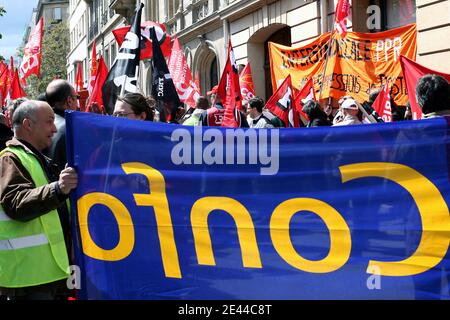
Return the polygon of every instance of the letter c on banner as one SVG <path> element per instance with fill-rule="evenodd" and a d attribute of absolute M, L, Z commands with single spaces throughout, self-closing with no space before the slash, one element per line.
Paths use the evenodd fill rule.
<path fill-rule="evenodd" d="M 275 248 L 279 255 L 290 265 L 300 270 L 313 273 L 326 273 L 336 271 L 346 263 L 349 258 L 351 250 L 351 236 L 349 228 L 342 216 L 335 209 L 325 202 L 316 199 L 308 198 L 294 198 L 283 202 L 275 208 L 270 221 L 270 233 Z M 300 211 L 309 211 L 315 213 L 325 222 L 330 234 L 330 247 L 328 255 L 324 259 L 316 261 L 308 260 L 299 255 L 292 244 L 290 236 L 290 222 L 293 216 Z"/>
<path fill-rule="evenodd" d="M 423 231 L 419 245 L 413 255 L 401 261 L 385 262 L 370 260 L 366 273 L 370 273 L 374 267 L 378 267 L 380 271 L 379 275 L 390 276 L 407 276 L 419 274 L 425 272 L 440 263 L 444 257 L 448 248 L 450 236 L 450 219 L 448 207 L 440 192 L 433 183 L 424 176 L 415 170 L 407 166 L 393 163 L 375 162 L 371 163 L 360 163 L 341 166 L 340 169 L 343 183 L 359 178 L 374 177 L 384 178 L 392 181 L 400 185 L 410 193 L 414 200 L 418 208 L 422 221 L 422 227 Z"/>
<path fill-rule="evenodd" d="M 134 226 L 129 212 L 122 202 L 113 196 L 105 193 L 98 192 L 94 192 L 85 195 L 80 198 L 77 203 L 78 211 L 78 217 L 82 242 L 83 252 L 88 256 L 95 259 L 107 261 L 117 261 L 125 258 L 133 251 L 135 239 L 134 236 Z M 117 222 L 119 230 L 119 241 L 115 248 L 108 250 L 99 247 L 93 240 L 89 232 L 88 221 L 89 210 L 95 205 L 103 205 L 110 209 L 114 216 Z"/>

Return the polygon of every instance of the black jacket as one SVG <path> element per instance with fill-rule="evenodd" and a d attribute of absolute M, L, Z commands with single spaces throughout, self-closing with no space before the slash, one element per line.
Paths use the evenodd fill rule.
<path fill-rule="evenodd" d="M 13 131 L 7 126 L 3 124 L 0 124 L 0 151 L 6 148 L 6 142 L 13 138 Z"/>
<path fill-rule="evenodd" d="M 64 115 L 64 111 L 60 110 L 54 109 L 55 115 L 55 121 L 54 121 L 57 131 L 52 138 L 52 144 L 49 149 L 44 150 L 44 154 L 50 158 L 58 167 L 59 171 L 63 170 L 67 162 L 66 147 L 66 125 Z"/>

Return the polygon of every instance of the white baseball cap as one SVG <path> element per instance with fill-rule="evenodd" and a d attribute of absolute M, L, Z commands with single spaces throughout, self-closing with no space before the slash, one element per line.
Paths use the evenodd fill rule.
<path fill-rule="evenodd" d="M 351 98 L 344 100 L 343 104 L 342 102 L 341 108 L 346 109 L 357 110 L 359 109 L 358 106 L 357 102 L 353 99 L 349 99 Z"/>

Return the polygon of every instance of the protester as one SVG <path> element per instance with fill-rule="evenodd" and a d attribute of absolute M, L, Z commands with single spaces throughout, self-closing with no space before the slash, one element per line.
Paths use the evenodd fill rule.
<path fill-rule="evenodd" d="M 405 108 L 404 120 L 412 120 L 412 114 L 410 102 L 408 101 Z"/>
<path fill-rule="evenodd" d="M 362 123 L 358 117 L 359 111 L 360 110 L 358 104 L 354 99 L 350 98 L 347 98 L 343 100 L 341 107 L 341 112 L 343 117 L 341 121 L 334 124 L 332 125 L 335 126 L 340 126 L 351 125 L 362 124 Z"/>
<path fill-rule="evenodd" d="M 43 152 L 55 162 L 58 166 L 59 170 L 63 170 L 67 162 L 66 147 L 66 125 L 64 115 L 65 117 L 64 110 L 78 110 L 78 102 L 79 96 L 69 82 L 61 79 L 57 79 L 50 82 L 46 89 L 45 96 L 46 100 L 53 110 L 55 114 L 55 124 L 57 131 L 53 137 L 51 146 Z"/>
<path fill-rule="evenodd" d="M 247 121 L 249 124 L 251 129 L 252 128 L 274 128 L 273 124 L 271 122 L 267 117 L 263 115 L 264 102 L 261 98 L 257 97 L 252 97 L 248 102 L 248 114 Z"/>
<path fill-rule="evenodd" d="M 304 105 L 302 109 L 303 112 L 308 116 L 309 120 L 307 127 L 327 126 L 331 126 L 332 123 L 329 121 L 328 116 L 321 108 L 320 104 L 317 102 L 313 100 L 308 100 Z"/>
<path fill-rule="evenodd" d="M 6 148 L 6 142 L 10 140 L 13 136 L 13 134 L 12 130 L 8 127 L 6 119 L 6 116 L 2 113 L 0 113 L 0 151 Z"/>
<path fill-rule="evenodd" d="M 22 102 L 26 101 L 29 99 L 22 97 L 24 98 L 20 98 L 13 100 L 9 101 L 9 102 L 6 107 L 9 119 L 9 121 L 11 121 L 13 117 L 14 112 Z"/>
<path fill-rule="evenodd" d="M 209 103 L 207 98 L 203 96 L 199 96 L 196 101 L 196 107 L 192 113 L 190 117 L 183 122 L 183 125 L 194 126 L 202 125 L 203 119 L 203 118 L 207 117 L 207 111 L 206 111 L 209 107 Z"/>
<path fill-rule="evenodd" d="M 450 85 L 446 79 L 441 76 L 432 74 L 428 74 L 420 78 L 416 87 L 416 96 L 417 102 L 423 113 L 423 118 L 432 118 L 442 116 L 450 115 Z"/>
<path fill-rule="evenodd" d="M 52 144 L 52 137 L 57 131 L 54 122 L 54 113 L 51 107 L 44 102 L 30 100 L 22 103 L 13 114 L 12 124 L 15 137 L 7 143 L 7 148 L 0 153 L 0 224 L 3 230 L 8 230 L 8 234 L 3 236 L 0 242 L 0 264 L 2 268 L 0 275 L 0 295 L 6 295 L 9 300 L 48 299 L 67 298 L 66 279 L 68 275 L 69 260 L 68 250 L 71 246 L 68 208 L 66 202 L 69 192 L 77 187 L 77 174 L 75 169 L 68 167 L 58 173 L 57 169 L 41 152 Z"/>
<path fill-rule="evenodd" d="M 149 97 L 145 97 L 139 93 L 127 93 L 124 95 L 118 97 L 114 107 L 113 116 L 120 117 L 124 117 L 130 119 L 138 120 L 153 121 L 154 117 L 154 110 L 155 102 L 153 98 Z"/>

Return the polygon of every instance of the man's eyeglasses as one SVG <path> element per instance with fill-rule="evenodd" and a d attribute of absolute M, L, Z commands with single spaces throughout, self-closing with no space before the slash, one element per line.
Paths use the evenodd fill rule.
<path fill-rule="evenodd" d="M 129 112 L 131 113 L 113 113 L 112 115 L 115 117 L 126 117 L 131 114 L 134 114 L 134 112 Z"/>

